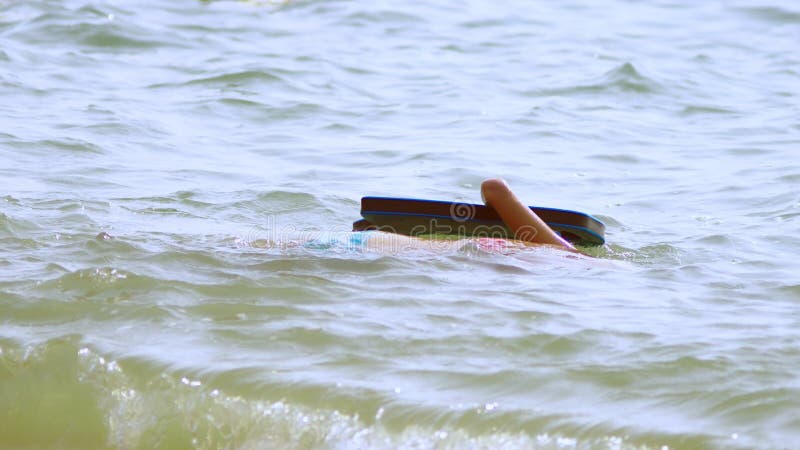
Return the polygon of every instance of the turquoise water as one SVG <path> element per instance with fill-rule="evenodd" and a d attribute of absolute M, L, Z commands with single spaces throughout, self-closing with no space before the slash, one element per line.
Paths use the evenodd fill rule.
<path fill-rule="evenodd" d="M 0 448 L 269 448 L 406 449 L 633 448 L 794 448 L 800 440 L 800 296 L 798 218 L 800 214 L 800 100 L 800 9 L 788 2 L 591 1 L 545 2 L 253 1 L 33 1 L 0 3 L 0 272 Z M 349 229 L 364 194 L 478 202 L 481 179 L 503 176 L 529 204 L 588 211 L 606 222 L 609 246 L 592 251 L 599 263 L 538 250 L 507 256 L 471 251 L 387 254 L 262 247 L 265 240 L 296 239 Z"/>

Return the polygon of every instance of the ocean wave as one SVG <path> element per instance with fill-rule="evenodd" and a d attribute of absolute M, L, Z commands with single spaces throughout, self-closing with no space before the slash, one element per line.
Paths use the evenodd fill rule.
<path fill-rule="evenodd" d="M 508 421 L 517 422 L 520 416 L 493 403 L 464 405 L 443 415 L 396 404 L 389 396 L 357 412 L 305 405 L 306 401 L 272 400 L 268 398 L 292 393 L 293 388 L 264 385 L 257 389 L 244 389 L 229 385 L 225 378 L 172 369 L 137 358 L 115 358 L 99 352 L 76 335 L 52 339 L 31 347 L 21 347 L 13 341 L 0 340 L 0 363 L 5 389 L 0 392 L 2 403 L 17 405 L 14 409 L 1 411 L 0 444 L 14 446 L 23 444 L 43 446 L 138 448 L 216 448 L 233 445 L 239 448 L 452 448 L 544 449 L 579 448 L 617 449 L 657 447 L 673 438 L 657 434 L 635 439 L 626 435 L 632 431 L 612 424 L 597 424 L 590 429 L 572 425 L 568 415 L 543 415 L 524 426 L 531 431 L 515 431 Z M 679 439 L 682 444 L 709 445 L 709 437 L 698 435 Z M 606 429 L 605 437 L 592 437 L 599 429 Z M 345 406 L 348 402 L 338 398 L 333 404 Z M 303 396 L 308 399 L 309 391 L 305 387 Z M 66 422 L 61 417 L 80 419 Z M 45 401 L 48 408 L 37 408 Z"/>
<path fill-rule="evenodd" d="M 520 92 L 520 94 L 529 97 L 552 97 L 605 93 L 609 94 L 618 93 L 641 94 L 645 95 L 662 93 L 663 89 L 657 81 L 641 74 L 632 63 L 627 62 L 610 70 L 594 82 L 585 83 L 576 79 L 572 85 L 557 87 L 544 87 Z"/>

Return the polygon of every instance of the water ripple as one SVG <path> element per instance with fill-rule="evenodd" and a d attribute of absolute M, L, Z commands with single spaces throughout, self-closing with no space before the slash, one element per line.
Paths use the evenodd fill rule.
<path fill-rule="evenodd" d="M 35 1 L 0 3 L 1 172 L 6 182 L 0 200 L 0 379 L 0 413 L 0 447 L 243 448 L 781 448 L 798 438 L 793 368 L 798 366 L 797 274 L 798 166 L 796 11 L 786 4 L 641 1 L 634 3 L 439 2 L 237 1 L 102 3 Z M 348 232 L 365 194 L 479 202 L 482 178 L 504 176 L 526 202 L 591 212 L 606 222 L 609 245 L 585 250 L 598 258 L 573 258 L 544 250 L 503 256 L 468 247 L 452 252 L 352 252 L 302 248 L 301 241 L 328 231 Z"/>

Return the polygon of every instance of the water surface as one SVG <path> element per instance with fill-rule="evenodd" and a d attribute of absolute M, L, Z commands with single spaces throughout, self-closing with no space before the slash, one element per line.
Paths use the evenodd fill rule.
<path fill-rule="evenodd" d="M 33 1 L 0 3 L 0 221 L 0 448 L 789 448 L 800 439 L 800 333 L 797 220 L 800 215 L 800 121 L 799 9 L 785 2 L 587 1 L 558 2 L 437 2 L 427 5 L 393 1 L 103 1 Z M 529 204 L 587 211 L 606 221 L 609 246 L 589 251 L 605 260 L 600 265 L 543 251 L 507 256 L 471 251 L 390 254 L 262 248 L 260 241 L 349 230 L 364 194 L 478 202 L 481 179 L 503 176 Z"/>

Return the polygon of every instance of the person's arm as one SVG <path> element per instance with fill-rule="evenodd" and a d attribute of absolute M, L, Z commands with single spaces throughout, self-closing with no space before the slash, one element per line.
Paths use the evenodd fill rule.
<path fill-rule="evenodd" d="M 531 242 L 553 245 L 575 251 L 574 247 L 550 228 L 547 224 L 516 197 L 504 180 L 500 179 L 486 179 L 481 186 L 481 194 L 486 205 L 494 208 L 512 232 L 514 239 Z"/>

